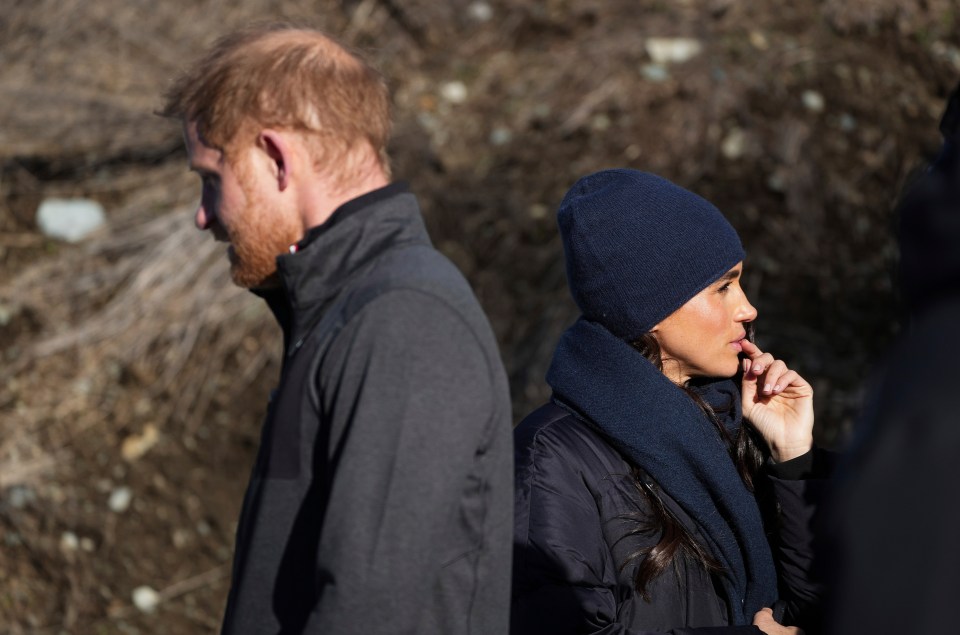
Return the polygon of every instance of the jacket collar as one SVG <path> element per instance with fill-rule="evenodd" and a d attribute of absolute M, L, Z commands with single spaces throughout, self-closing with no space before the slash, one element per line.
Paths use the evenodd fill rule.
<path fill-rule="evenodd" d="M 311 328 L 327 307 L 353 279 L 363 274 L 384 251 L 406 244 L 430 244 L 417 202 L 405 183 L 397 182 L 367 193 L 343 204 L 324 223 L 309 230 L 290 253 L 278 256 L 277 261 L 280 284 L 278 288 L 253 290 L 266 301 L 284 332 L 285 348 L 289 350 L 288 344 L 299 339 Z"/>

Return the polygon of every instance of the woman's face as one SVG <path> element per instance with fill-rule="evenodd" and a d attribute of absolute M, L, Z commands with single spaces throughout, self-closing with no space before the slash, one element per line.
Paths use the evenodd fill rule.
<path fill-rule="evenodd" d="M 660 347 L 664 374 L 675 383 L 682 384 L 694 377 L 731 377 L 737 372 L 739 365 L 738 355 L 742 350 L 740 342 L 746 335 L 745 325 L 756 318 L 758 312 L 749 302 L 740 285 L 742 261 L 650 330 L 657 339 Z"/>

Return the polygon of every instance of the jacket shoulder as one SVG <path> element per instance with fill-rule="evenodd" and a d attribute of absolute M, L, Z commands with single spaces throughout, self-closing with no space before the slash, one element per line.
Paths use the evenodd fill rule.
<path fill-rule="evenodd" d="M 629 465 L 601 434 L 584 421 L 553 402 L 542 406 L 523 419 L 514 430 L 515 464 L 518 487 L 524 479 L 542 480 L 563 476 L 581 481 L 589 486 L 612 474 L 629 472 Z"/>

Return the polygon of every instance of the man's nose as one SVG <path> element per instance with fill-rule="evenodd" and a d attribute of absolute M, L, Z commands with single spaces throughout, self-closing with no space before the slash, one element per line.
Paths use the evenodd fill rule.
<path fill-rule="evenodd" d="M 211 221 L 211 217 L 205 208 L 205 207 L 201 202 L 198 207 L 195 213 L 194 219 L 196 227 L 200 230 L 206 230 L 210 227 Z"/>

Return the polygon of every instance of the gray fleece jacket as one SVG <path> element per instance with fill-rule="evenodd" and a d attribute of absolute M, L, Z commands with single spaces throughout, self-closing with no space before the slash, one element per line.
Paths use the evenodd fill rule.
<path fill-rule="evenodd" d="M 284 633 L 366 633 L 502 634 L 508 632 L 512 530 L 512 438 L 508 386 L 493 333 L 470 287 L 454 266 L 430 245 L 415 198 L 398 183 L 359 197 L 338 209 L 328 222 L 310 231 L 296 253 L 278 258 L 283 290 L 264 295 L 283 329 L 285 353 L 279 387 L 273 392 L 256 463 L 244 501 L 237 534 L 232 583 L 223 628 L 223 634 Z"/>

